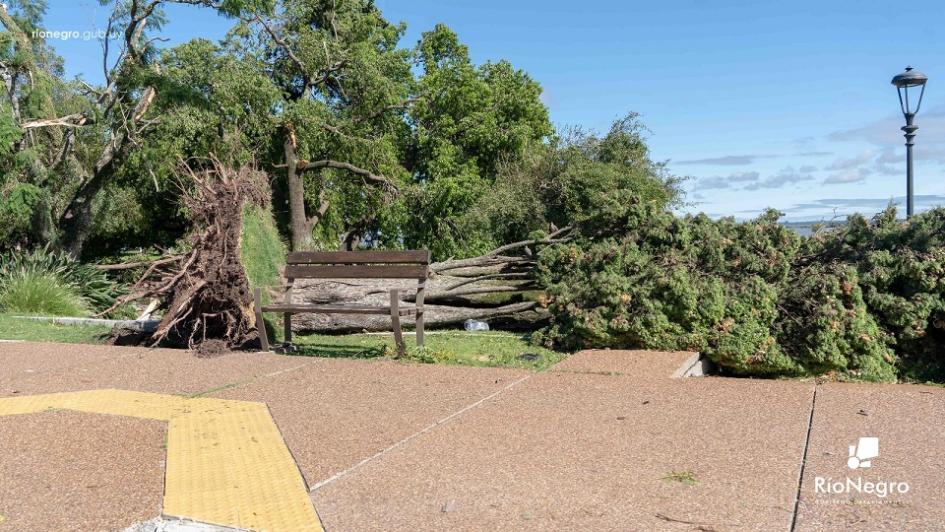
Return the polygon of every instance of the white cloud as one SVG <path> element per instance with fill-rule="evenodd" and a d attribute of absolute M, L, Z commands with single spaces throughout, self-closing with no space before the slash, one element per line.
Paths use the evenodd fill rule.
<path fill-rule="evenodd" d="M 870 162 L 871 162 L 875 154 L 875 150 L 866 150 L 853 157 L 845 159 L 839 158 L 835 160 L 829 165 L 824 168 L 827 170 L 847 170 L 854 169 Z"/>
<path fill-rule="evenodd" d="M 823 182 L 825 184 L 840 184 L 855 183 L 864 181 L 873 172 L 868 168 L 864 168 L 847 168 L 829 175 Z"/>
<path fill-rule="evenodd" d="M 711 165 L 734 166 L 739 166 L 748 165 L 754 163 L 756 159 L 771 157 L 770 155 L 726 155 L 728 156 L 679 161 L 674 164 L 683 165 Z"/>
<path fill-rule="evenodd" d="M 750 184 L 742 190 L 753 191 L 763 189 L 774 189 L 781 188 L 788 185 L 810 180 L 814 179 L 810 172 L 803 172 L 792 167 L 787 167 L 780 170 L 779 172 L 764 179 Z"/>
<path fill-rule="evenodd" d="M 727 176 L 715 176 L 700 179 L 693 188 L 692 191 L 719 189 L 726 189 L 731 188 L 733 184 L 758 181 L 760 173 L 753 171 L 744 172 L 734 173 Z"/>

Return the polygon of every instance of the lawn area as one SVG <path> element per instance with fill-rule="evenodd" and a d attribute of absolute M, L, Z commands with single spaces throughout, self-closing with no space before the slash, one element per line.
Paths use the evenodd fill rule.
<path fill-rule="evenodd" d="M 408 345 L 408 358 L 417 362 L 470 365 L 475 366 L 498 366 L 515 367 L 539 370 L 547 367 L 562 359 L 566 355 L 529 344 L 526 336 L 502 331 L 478 332 L 452 331 L 429 331 L 426 337 L 426 348 L 421 351 L 412 346 L 415 336 L 406 332 L 405 339 Z M 394 355 L 394 343 L 391 333 L 376 334 L 328 335 L 296 335 L 294 339 L 299 349 L 296 356 L 310 356 L 354 358 L 373 358 Z M 52 322 L 28 319 L 0 314 L 0 339 L 70 343 L 101 344 L 111 328 L 104 326 L 89 326 L 59 325 Z"/>
<path fill-rule="evenodd" d="M 61 325 L 47 321 L 29 319 L 0 314 L 0 340 L 19 340 L 43 342 L 74 343 L 89 343 L 98 344 L 103 343 L 104 336 L 110 332 L 110 327 L 104 326 L 89 326 Z"/>
<path fill-rule="evenodd" d="M 425 337 L 425 348 L 419 351 L 414 344 L 415 338 L 414 334 L 404 333 L 408 349 L 408 358 L 421 362 L 483 366 L 516 367 L 541 370 L 561 360 L 565 354 L 530 345 L 526 336 L 502 331 L 476 332 L 456 331 L 429 331 Z M 394 355 L 394 342 L 391 333 L 380 334 L 320 335 L 295 336 L 294 341 L 299 350 L 297 355 L 355 358 L 370 358 Z"/>

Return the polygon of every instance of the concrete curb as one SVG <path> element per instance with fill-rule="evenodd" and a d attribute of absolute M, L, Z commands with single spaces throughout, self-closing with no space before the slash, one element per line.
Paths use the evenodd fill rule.
<path fill-rule="evenodd" d="M 672 374 L 671 378 L 676 379 L 694 377 L 703 377 L 711 374 L 713 369 L 713 364 L 699 353 L 693 353 L 693 355 L 685 360 L 681 366 Z"/>
<path fill-rule="evenodd" d="M 94 326 L 99 325 L 124 328 L 140 332 L 152 332 L 156 330 L 159 323 L 159 320 L 119 320 L 92 318 L 66 317 L 23 316 L 22 316 L 10 316 L 16 319 L 23 319 L 39 321 L 46 321 L 61 325 L 76 326 Z"/>

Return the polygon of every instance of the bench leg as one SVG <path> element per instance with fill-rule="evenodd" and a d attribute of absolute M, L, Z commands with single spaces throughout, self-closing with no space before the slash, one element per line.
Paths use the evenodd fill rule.
<path fill-rule="evenodd" d="M 398 356 L 403 356 L 406 352 L 406 348 L 403 339 L 399 310 L 399 290 L 390 290 L 390 305 L 393 330 L 397 353 Z"/>
<path fill-rule="evenodd" d="M 257 287 L 254 291 L 254 307 L 256 319 L 256 325 L 261 345 L 261 349 L 264 353 L 270 351 L 264 319 L 263 320 L 262 306 L 261 289 Z"/>
<path fill-rule="evenodd" d="M 292 313 L 284 313 L 284 345 L 289 346 L 292 342 Z"/>
<path fill-rule="evenodd" d="M 421 310 L 416 316 L 415 328 L 416 332 L 416 342 L 418 347 L 423 347 L 424 343 L 424 318 L 423 313 Z"/>

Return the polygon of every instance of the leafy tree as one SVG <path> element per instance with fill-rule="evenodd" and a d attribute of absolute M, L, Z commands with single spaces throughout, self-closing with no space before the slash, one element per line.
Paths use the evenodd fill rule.
<path fill-rule="evenodd" d="M 553 132 L 546 107 L 540 100 L 541 87 L 522 71 L 516 70 L 506 61 L 475 66 L 470 61 L 467 47 L 461 44 L 456 34 L 443 25 L 438 25 L 434 30 L 424 33 L 416 49 L 416 58 L 423 70 L 418 82 L 417 103 L 410 109 L 410 120 L 415 126 L 410 138 L 407 165 L 417 186 L 406 199 L 406 208 L 419 221 L 406 227 L 405 242 L 408 247 L 428 247 L 439 257 L 476 255 L 496 246 L 496 241 L 477 217 L 474 207 L 489 195 L 504 161 L 521 159 L 529 150 L 540 149 Z"/>
<path fill-rule="evenodd" d="M 284 0 L 276 10 L 245 10 L 239 14 L 241 21 L 229 40 L 230 50 L 265 74 L 282 95 L 272 110 L 282 138 L 282 155 L 272 161 L 285 169 L 292 244 L 295 250 L 321 245 L 337 246 L 340 241 L 353 248 L 366 234 L 377 234 L 394 197 L 398 194 L 407 176 L 399 160 L 399 148 L 404 130 L 403 112 L 413 80 L 407 51 L 396 48 L 404 27 L 388 23 L 371 1 Z"/>

